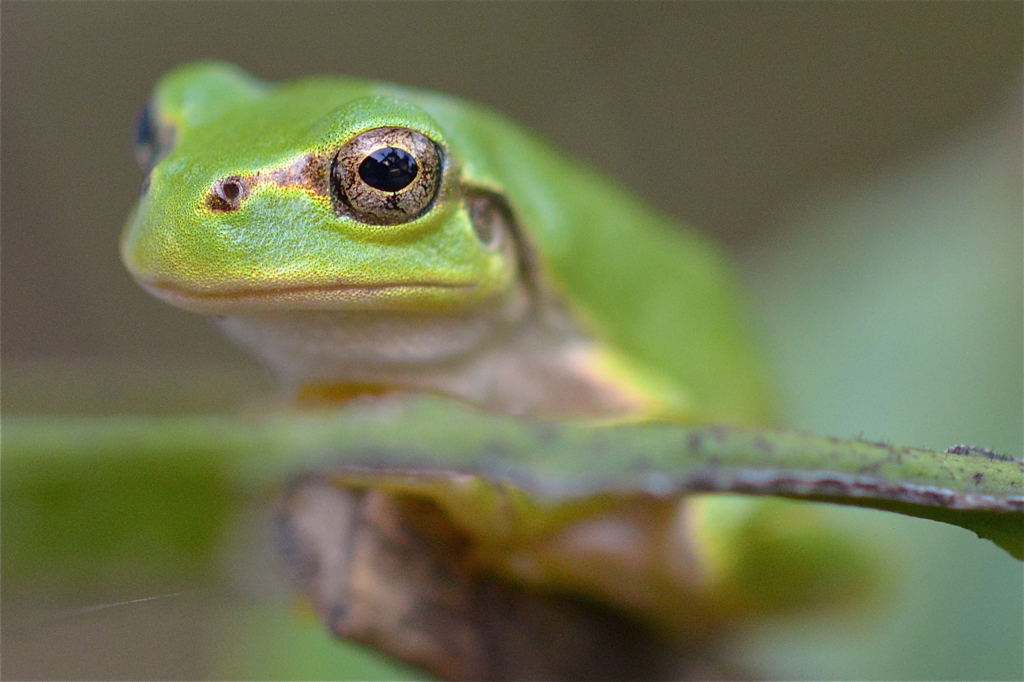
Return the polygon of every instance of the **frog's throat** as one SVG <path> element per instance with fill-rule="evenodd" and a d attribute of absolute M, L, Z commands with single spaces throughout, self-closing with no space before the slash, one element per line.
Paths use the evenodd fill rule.
<path fill-rule="evenodd" d="M 531 316 L 517 324 L 508 324 L 499 315 L 461 312 L 425 315 L 406 311 L 286 311 L 249 316 L 216 318 L 219 326 L 258 357 L 297 395 L 350 395 L 351 387 L 370 386 L 374 392 L 391 391 L 429 392 L 457 399 L 489 412 L 535 418 L 641 419 L 664 410 L 659 398 L 629 380 L 625 374 L 609 370 L 609 349 L 565 320 L 546 320 Z"/>

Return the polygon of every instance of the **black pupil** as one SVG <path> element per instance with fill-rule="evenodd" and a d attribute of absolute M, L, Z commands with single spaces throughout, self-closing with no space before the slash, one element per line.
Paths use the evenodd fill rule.
<path fill-rule="evenodd" d="M 369 154 L 361 163 L 359 167 L 359 174 L 363 181 L 372 187 L 385 192 L 396 192 L 408 186 L 416 177 L 418 170 L 417 164 L 414 157 L 403 149 L 392 147 L 384 147 Z"/>

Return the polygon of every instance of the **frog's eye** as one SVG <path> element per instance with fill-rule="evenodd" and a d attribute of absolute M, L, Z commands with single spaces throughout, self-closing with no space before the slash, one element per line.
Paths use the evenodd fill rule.
<path fill-rule="evenodd" d="M 133 150 L 137 163 L 143 171 L 148 173 L 152 168 L 154 160 L 157 154 L 157 137 L 150 104 L 148 102 L 140 112 L 133 126 Z"/>
<path fill-rule="evenodd" d="M 154 110 L 153 103 L 149 102 L 141 110 L 133 126 L 133 149 L 136 160 L 141 169 L 148 174 L 167 154 L 173 145 L 174 139 L 174 129 L 167 125 L 161 125 L 156 116 Z"/>
<path fill-rule="evenodd" d="M 339 210 L 365 223 L 381 225 L 399 224 L 413 220 L 428 210 L 433 203 L 440 188 L 442 172 L 442 155 L 437 145 L 421 133 L 406 128 L 384 127 L 367 131 L 354 138 L 339 150 L 334 159 L 331 171 L 331 190 Z"/>

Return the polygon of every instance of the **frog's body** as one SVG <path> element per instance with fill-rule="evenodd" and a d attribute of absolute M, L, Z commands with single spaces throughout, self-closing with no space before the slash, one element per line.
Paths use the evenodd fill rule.
<path fill-rule="evenodd" d="M 214 315 L 224 329 L 266 362 L 299 395 L 331 399 L 390 391 L 435 392 L 490 412 L 553 419 L 712 421 L 753 425 L 769 421 L 772 409 L 763 374 L 747 336 L 732 276 L 719 250 L 592 172 L 568 161 L 529 133 L 496 113 L 455 98 L 389 85 L 339 78 L 316 78 L 275 86 L 263 84 L 229 65 L 199 62 L 165 76 L 139 125 L 139 158 L 150 177 L 122 240 L 123 259 L 144 288 L 185 309 Z M 795 526 L 782 501 L 748 504 L 710 495 L 672 507 L 640 494 L 538 535 L 508 524 L 475 534 L 489 558 L 487 569 L 542 589 L 568 589 L 667 622 L 726 622 L 738 613 L 766 613 L 846 601 L 860 592 L 837 589 L 828 572 L 786 588 L 802 565 L 823 565 L 818 546 L 834 557 L 831 528 L 814 522 L 815 510 L 801 507 L 796 531 L 778 543 L 768 528 Z M 766 580 L 760 575 L 767 556 L 783 565 Z M 464 492 L 462 484 L 438 503 L 449 506 Z M 569 586 L 560 572 L 529 569 L 541 565 L 567 568 Z"/>
<path fill-rule="evenodd" d="M 262 84 L 232 66 L 201 62 L 172 71 L 160 84 L 140 128 L 140 160 L 151 176 L 121 243 L 128 269 L 153 293 L 183 308 L 216 315 L 219 325 L 265 361 L 291 387 L 305 396 L 337 397 L 384 390 L 427 391 L 452 396 L 493 412 L 548 418 L 579 417 L 765 423 L 772 412 L 764 377 L 745 329 L 734 282 L 718 250 L 601 177 L 563 158 L 527 131 L 490 110 L 454 98 L 396 86 L 344 78 L 314 78 L 281 85 Z M 374 152 L 384 161 L 369 169 L 363 163 Z M 413 171 L 399 167 L 413 157 Z"/>

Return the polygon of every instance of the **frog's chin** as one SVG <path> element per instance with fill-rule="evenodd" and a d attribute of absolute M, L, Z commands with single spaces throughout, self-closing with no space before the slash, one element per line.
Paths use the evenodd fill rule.
<path fill-rule="evenodd" d="M 198 313 L 220 315 L 233 315 L 281 311 L 320 310 L 378 310 L 433 311 L 449 309 L 479 298 L 480 288 L 472 284 L 422 282 L 376 284 L 340 284 L 325 286 L 299 286 L 271 289 L 249 289 L 197 291 L 170 284 L 140 281 L 142 287 L 156 297 L 179 308 Z"/>
<path fill-rule="evenodd" d="M 429 393 L 459 400 L 488 412 L 512 416 L 543 419 L 578 418 L 608 422 L 637 421 L 656 415 L 658 398 L 630 379 L 624 384 L 605 357 L 610 351 L 598 341 L 589 338 L 567 320 L 556 320 L 519 307 L 514 300 L 506 306 L 433 315 L 412 314 L 399 311 L 298 311 L 216 317 L 217 326 L 259 358 L 289 389 L 306 402 L 334 402 L 362 395 L 392 392 Z"/>

